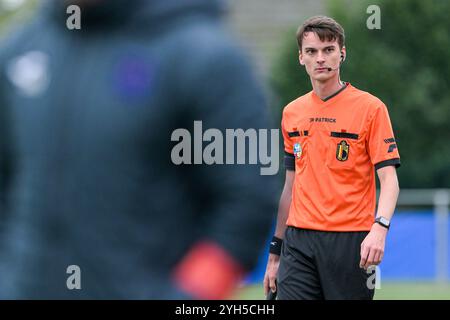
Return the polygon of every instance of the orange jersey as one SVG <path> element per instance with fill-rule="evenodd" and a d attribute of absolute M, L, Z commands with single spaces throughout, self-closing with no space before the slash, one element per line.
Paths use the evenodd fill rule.
<path fill-rule="evenodd" d="M 369 231 L 374 221 L 376 201 L 375 169 L 389 165 L 400 166 L 400 159 L 387 108 L 378 98 L 366 92 L 359 90 L 347 83 L 346 87 L 324 101 L 319 98 L 313 91 L 295 100 L 284 108 L 282 119 L 282 130 L 286 155 L 286 169 L 296 169 L 291 203 L 287 225 L 307 229 L 330 231 Z"/>

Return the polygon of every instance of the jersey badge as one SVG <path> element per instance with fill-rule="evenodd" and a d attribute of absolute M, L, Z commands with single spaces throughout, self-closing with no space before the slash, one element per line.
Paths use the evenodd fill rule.
<path fill-rule="evenodd" d="M 341 161 L 345 161 L 348 159 L 349 153 L 349 149 L 350 147 L 348 143 L 344 140 L 337 144 L 336 156 L 337 160 Z"/>
<path fill-rule="evenodd" d="M 302 153 L 302 149 L 300 143 L 295 143 L 293 149 L 294 156 L 298 159 L 301 158 Z"/>

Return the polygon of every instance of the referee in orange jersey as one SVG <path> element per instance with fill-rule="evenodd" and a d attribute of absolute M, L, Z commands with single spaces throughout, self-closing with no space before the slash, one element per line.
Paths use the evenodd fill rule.
<path fill-rule="evenodd" d="M 346 56 L 344 29 L 334 20 L 324 16 L 315 16 L 304 22 L 297 32 L 300 64 L 305 67 L 310 78 L 313 90 L 288 104 L 284 109 L 282 119 L 282 131 L 284 140 L 286 176 L 284 187 L 279 204 L 276 230 L 270 246 L 270 251 L 264 281 L 265 294 L 276 292 L 279 299 L 373 299 L 374 293 L 374 265 L 378 265 L 383 259 L 386 237 L 394 211 L 399 191 L 396 168 L 400 166 L 400 159 L 387 109 L 384 103 L 374 96 L 340 80 L 340 67 Z M 375 171 L 380 181 L 379 203 L 376 211 L 376 188 Z"/>

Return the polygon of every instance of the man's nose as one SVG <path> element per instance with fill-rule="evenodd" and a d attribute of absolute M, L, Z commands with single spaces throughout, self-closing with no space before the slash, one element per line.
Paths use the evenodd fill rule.
<path fill-rule="evenodd" d="M 319 64 L 321 64 L 325 62 L 324 55 L 321 51 L 318 51 L 317 57 L 316 60 L 317 58 L 316 62 Z"/>

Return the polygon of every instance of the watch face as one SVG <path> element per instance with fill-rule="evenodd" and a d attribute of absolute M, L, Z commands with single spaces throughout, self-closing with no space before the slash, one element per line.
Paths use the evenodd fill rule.
<path fill-rule="evenodd" d="M 380 217 L 380 222 L 386 225 L 389 225 L 390 223 L 391 222 L 387 219 L 383 217 Z"/>

